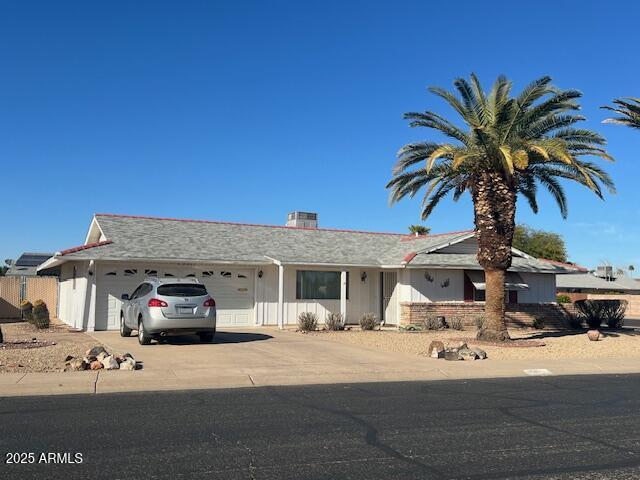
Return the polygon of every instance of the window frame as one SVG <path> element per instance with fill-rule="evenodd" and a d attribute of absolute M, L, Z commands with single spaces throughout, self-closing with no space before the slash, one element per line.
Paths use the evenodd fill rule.
<path fill-rule="evenodd" d="M 341 300 L 341 277 L 342 271 L 326 270 L 296 270 L 296 300 L 313 300 L 317 301 L 324 300 Z M 338 289 L 337 290 L 337 297 L 302 296 L 303 290 L 301 278 L 303 275 L 308 273 L 333 274 L 337 274 Z M 350 283 L 349 272 L 346 270 L 346 300 L 349 300 L 349 291 Z"/>

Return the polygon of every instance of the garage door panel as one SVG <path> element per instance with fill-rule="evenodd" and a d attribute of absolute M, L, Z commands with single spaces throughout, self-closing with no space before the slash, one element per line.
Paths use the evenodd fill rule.
<path fill-rule="evenodd" d="M 203 270 L 201 280 L 205 285 L 209 293 L 216 301 L 217 313 L 217 324 L 221 326 L 236 326 L 249 325 L 253 310 L 253 276 L 251 270 L 221 269 Z"/>

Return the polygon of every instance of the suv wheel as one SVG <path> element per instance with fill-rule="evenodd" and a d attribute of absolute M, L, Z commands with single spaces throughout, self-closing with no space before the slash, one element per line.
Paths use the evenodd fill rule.
<path fill-rule="evenodd" d="M 138 324 L 138 340 L 141 345 L 149 345 L 151 342 L 151 337 L 149 336 L 148 335 L 144 329 L 143 321 L 140 317 Z"/>
<path fill-rule="evenodd" d="M 120 333 L 121 337 L 129 337 L 131 334 L 132 330 L 126 326 L 123 315 L 121 312 L 120 321 Z"/>

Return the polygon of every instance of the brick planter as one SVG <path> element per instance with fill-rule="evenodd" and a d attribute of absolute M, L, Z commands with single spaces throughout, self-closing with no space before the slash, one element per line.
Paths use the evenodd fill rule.
<path fill-rule="evenodd" d="M 401 302 L 401 308 L 400 325 L 421 324 L 428 316 L 461 317 L 465 325 L 475 326 L 475 319 L 484 315 L 484 304 L 477 302 Z M 530 304 L 521 303 L 517 304 L 508 304 L 506 308 L 506 316 L 508 325 L 512 327 L 531 327 L 535 318 L 544 318 L 546 326 L 560 328 L 568 328 L 568 319 L 576 313 L 575 307 L 571 304 L 558 304 L 554 303 L 538 304 Z"/>

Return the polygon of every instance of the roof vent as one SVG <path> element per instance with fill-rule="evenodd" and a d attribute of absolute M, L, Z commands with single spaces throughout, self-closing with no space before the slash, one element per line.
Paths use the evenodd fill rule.
<path fill-rule="evenodd" d="M 601 266 L 597 266 L 595 274 L 598 277 L 608 280 L 613 280 L 614 278 L 614 271 L 612 266 L 608 265 L 599 265 Z"/>
<path fill-rule="evenodd" d="M 292 227 L 314 228 L 318 228 L 318 216 L 316 213 L 295 211 L 288 214 L 287 222 L 287 226 Z"/>

